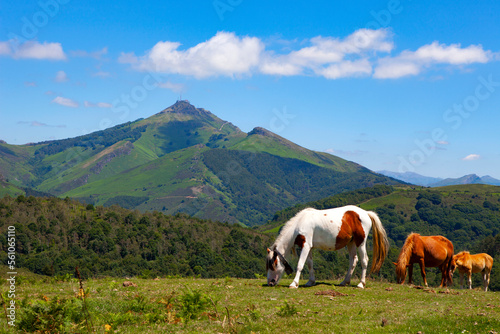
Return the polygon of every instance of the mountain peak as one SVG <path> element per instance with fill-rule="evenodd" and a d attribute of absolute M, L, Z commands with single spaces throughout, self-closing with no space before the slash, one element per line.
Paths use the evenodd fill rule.
<path fill-rule="evenodd" d="M 275 137 L 276 135 L 270 131 L 264 128 L 260 127 L 256 127 L 249 132 L 248 131 L 248 135 L 260 135 L 268 137 Z"/>
<path fill-rule="evenodd" d="M 176 103 L 160 112 L 163 113 L 174 113 L 178 114 L 197 115 L 207 114 L 210 113 L 206 110 L 202 108 L 197 108 L 193 105 L 187 100 L 177 100 Z"/>

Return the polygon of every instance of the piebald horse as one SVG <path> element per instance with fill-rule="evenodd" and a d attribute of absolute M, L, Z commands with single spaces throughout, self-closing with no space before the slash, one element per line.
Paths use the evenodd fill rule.
<path fill-rule="evenodd" d="M 338 250 L 347 246 L 349 254 L 349 268 L 341 286 L 349 285 L 354 270 L 358 260 L 356 250 L 358 251 L 362 266 L 361 281 L 357 286 L 364 289 L 368 262 L 366 247 L 366 241 L 369 233 L 373 226 L 373 260 L 371 272 L 379 271 L 387 255 L 389 244 L 386 233 L 378 216 L 373 212 L 364 210 L 355 206 L 345 206 L 337 208 L 322 210 L 307 208 L 298 213 L 286 223 L 273 245 L 267 249 L 266 267 L 268 285 L 272 286 L 277 285 L 284 272 L 291 274 L 293 270 L 284 256 L 291 252 L 295 254 L 295 246 L 298 246 L 301 250 L 297 266 L 297 272 L 289 288 L 298 288 L 300 276 L 306 262 L 309 270 L 309 280 L 305 286 L 313 286 L 315 282 L 311 250 L 315 248 L 326 250 Z"/>
<path fill-rule="evenodd" d="M 407 266 L 408 268 L 409 284 L 412 284 L 413 263 L 417 263 L 420 265 L 421 273 L 425 286 L 428 286 L 426 279 L 425 267 L 439 267 L 442 273 L 442 277 L 440 287 L 445 287 L 452 284 L 452 277 L 451 267 L 454 251 L 453 244 L 446 238 L 442 236 L 422 236 L 416 233 L 411 233 L 407 238 L 401 250 L 396 263 L 396 270 L 397 282 L 401 284 L 405 282 Z"/>
<path fill-rule="evenodd" d="M 467 278 L 469 289 L 472 289 L 472 285 L 471 274 L 481 272 L 483 277 L 483 285 L 484 291 L 487 291 L 490 279 L 490 273 L 492 269 L 493 263 L 493 258 L 489 254 L 483 253 L 471 255 L 468 251 L 463 251 L 453 256 L 452 265 L 452 274 L 458 267 L 460 276 L 460 284 L 462 289 L 463 287 L 464 274 L 467 274 Z"/>

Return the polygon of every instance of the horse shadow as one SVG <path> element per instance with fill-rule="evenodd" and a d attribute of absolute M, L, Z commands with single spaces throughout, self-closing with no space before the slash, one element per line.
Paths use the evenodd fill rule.
<path fill-rule="evenodd" d="M 351 285 L 343 286 L 339 284 L 341 283 L 338 284 L 326 282 L 317 282 L 312 286 L 306 286 L 305 284 L 299 285 L 299 288 L 309 288 L 322 285 L 328 286 L 332 286 L 344 288 L 348 288 L 350 287 L 354 288 L 358 287 L 355 285 Z M 282 285 L 270 286 L 266 283 L 264 283 L 263 282 L 262 287 L 270 287 L 279 288 L 277 287 L 285 288 L 289 288 L 288 285 Z"/>

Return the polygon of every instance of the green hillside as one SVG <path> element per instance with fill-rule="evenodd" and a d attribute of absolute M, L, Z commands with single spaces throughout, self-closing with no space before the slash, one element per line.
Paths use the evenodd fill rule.
<path fill-rule="evenodd" d="M 195 107 L 186 101 L 179 102 L 148 118 L 122 124 L 108 129 L 77 137 L 28 145 L 15 146 L 0 142 L 0 177 L 5 184 L 0 189 L 0 196 L 5 194 L 16 195 L 20 193 L 17 189 L 27 188 L 61 197 L 71 197 L 95 205 L 117 205 L 143 211 L 159 211 L 170 214 L 181 212 L 198 217 L 252 226 L 266 223 L 276 211 L 296 204 L 322 198 L 333 194 L 378 184 L 400 184 L 396 180 L 374 173 L 359 165 L 325 153 L 315 152 L 299 146 L 265 129 L 257 128 L 246 134 L 230 123 L 222 120 L 207 110 Z"/>

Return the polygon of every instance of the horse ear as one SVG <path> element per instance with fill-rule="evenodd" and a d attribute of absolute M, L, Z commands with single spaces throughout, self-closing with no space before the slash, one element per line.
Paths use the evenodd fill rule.
<path fill-rule="evenodd" d="M 268 247 L 267 249 L 267 253 L 270 253 L 270 249 Z"/>
<path fill-rule="evenodd" d="M 397 266 L 397 263 L 396 262 L 392 262 L 393 264 Z"/>

